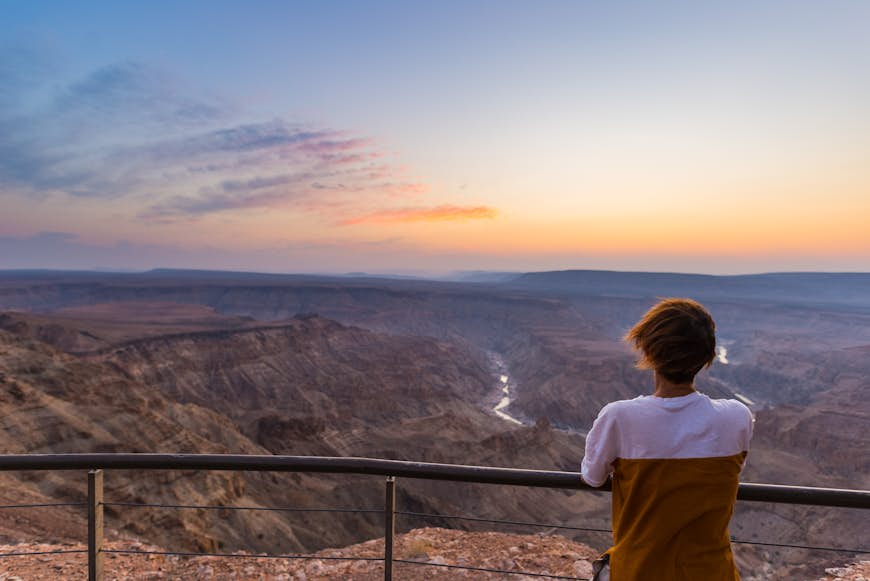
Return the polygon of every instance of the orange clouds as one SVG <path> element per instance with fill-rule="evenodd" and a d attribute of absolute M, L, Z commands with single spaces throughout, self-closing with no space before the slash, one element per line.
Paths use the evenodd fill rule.
<path fill-rule="evenodd" d="M 412 207 L 378 211 L 372 213 L 343 220 L 340 225 L 354 225 L 374 223 L 396 223 L 466 221 L 472 220 L 491 219 L 495 218 L 498 213 L 497 209 L 487 206 L 467 206 L 441 205 L 433 207 Z"/>

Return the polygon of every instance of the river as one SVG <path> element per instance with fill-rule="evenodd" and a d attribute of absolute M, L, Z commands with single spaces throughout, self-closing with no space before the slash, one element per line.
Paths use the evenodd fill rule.
<path fill-rule="evenodd" d="M 492 410 L 498 417 L 502 419 L 517 425 L 527 425 L 522 421 L 509 414 L 505 410 L 512 402 L 512 394 L 513 384 L 508 373 L 507 365 L 502 357 L 498 354 L 493 352 L 489 352 L 489 358 L 492 365 L 498 375 L 498 381 L 497 386 L 500 391 L 501 396 L 499 400 Z"/>

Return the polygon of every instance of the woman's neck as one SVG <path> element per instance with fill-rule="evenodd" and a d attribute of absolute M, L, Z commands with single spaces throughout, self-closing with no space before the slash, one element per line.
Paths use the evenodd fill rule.
<path fill-rule="evenodd" d="M 695 391 L 693 382 L 683 383 L 676 383 L 669 381 L 656 372 L 655 377 L 655 390 L 653 395 L 657 397 L 668 398 L 679 397 L 687 395 Z"/>

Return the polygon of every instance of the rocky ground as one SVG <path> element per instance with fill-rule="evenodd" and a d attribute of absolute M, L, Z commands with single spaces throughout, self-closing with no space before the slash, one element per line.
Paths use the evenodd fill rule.
<path fill-rule="evenodd" d="M 538 575 L 550 575 L 557 579 L 590 579 L 592 574 L 592 562 L 598 554 L 595 550 L 557 535 L 519 535 L 488 532 L 467 532 L 438 528 L 419 528 L 396 537 L 394 577 L 403 581 L 424 581 L 458 579 L 489 580 L 520 580 L 547 579 Z M 126 539 L 106 542 L 107 551 L 137 551 L 147 554 L 107 553 L 105 561 L 105 577 L 107 581 L 136 580 L 229 580 L 310 581 L 343 580 L 375 581 L 383 578 L 383 539 L 376 539 L 339 549 L 327 549 L 308 555 L 304 559 L 258 558 L 243 552 L 226 553 L 231 557 L 192 557 L 146 553 L 167 550 L 135 540 Z M 86 580 L 86 547 L 80 544 L 19 543 L 0 545 L 0 555 L 28 552 L 81 551 L 76 553 L 0 557 L 0 581 L 63 580 Z M 796 575 L 788 578 L 818 581 L 870 581 L 870 561 L 860 561 L 846 566 L 827 568 L 823 577 Z M 476 570 L 471 568 L 498 569 L 514 572 L 509 574 Z M 521 572 L 538 574 L 532 577 Z M 456 565 L 467 569 L 445 566 Z"/>
<path fill-rule="evenodd" d="M 542 573 L 561 577 L 588 579 L 592 574 L 591 563 L 598 555 L 593 549 L 556 535 L 516 535 L 487 532 L 473 533 L 437 528 L 420 528 L 396 537 L 395 558 L 414 563 L 395 563 L 394 575 L 398 579 L 414 581 L 466 578 L 478 580 L 511 579 L 526 580 L 542 578 L 443 567 L 450 565 Z M 232 558 L 128 554 L 111 553 L 106 555 L 105 574 L 107 580 L 187 579 L 260 579 L 274 581 L 304 581 L 350 579 L 364 581 L 383 579 L 383 564 L 378 561 L 343 561 L 336 558 L 379 558 L 383 556 L 383 539 L 377 539 L 339 549 L 327 549 L 311 555 L 306 559 L 272 559 L 247 557 L 241 552 L 234 553 Z M 86 555 L 75 554 L 21 556 L 0 559 L 0 580 L 73 580 L 86 578 Z M 65 550 L 85 550 L 85 545 L 24 543 L 0 546 L 0 554 Z M 131 540 L 107 542 L 107 550 L 160 551 L 165 549 Z"/>
<path fill-rule="evenodd" d="M 826 569 L 826 576 L 819 581 L 847 580 L 850 581 L 866 581 L 870 580 L 870 561 L 861 561 L 845 567 L 830 568 Z"/>

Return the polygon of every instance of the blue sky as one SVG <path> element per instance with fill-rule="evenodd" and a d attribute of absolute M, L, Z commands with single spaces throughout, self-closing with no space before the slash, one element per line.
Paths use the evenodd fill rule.
<path fill-rule="evenodd" d="M 177 266 L 285 271 L 444 271 L 456 269 L 622 268 L 719 272 L 774 270 L 867 270 L 870 247 L 864 224 L 870 213 L 870 45 L 866 33 L 870 7 L 866 2 L 611 2 L 220 2 L 74 3 L 8 1 L 0 31 L 0 196 L 0 268 Z"/>

